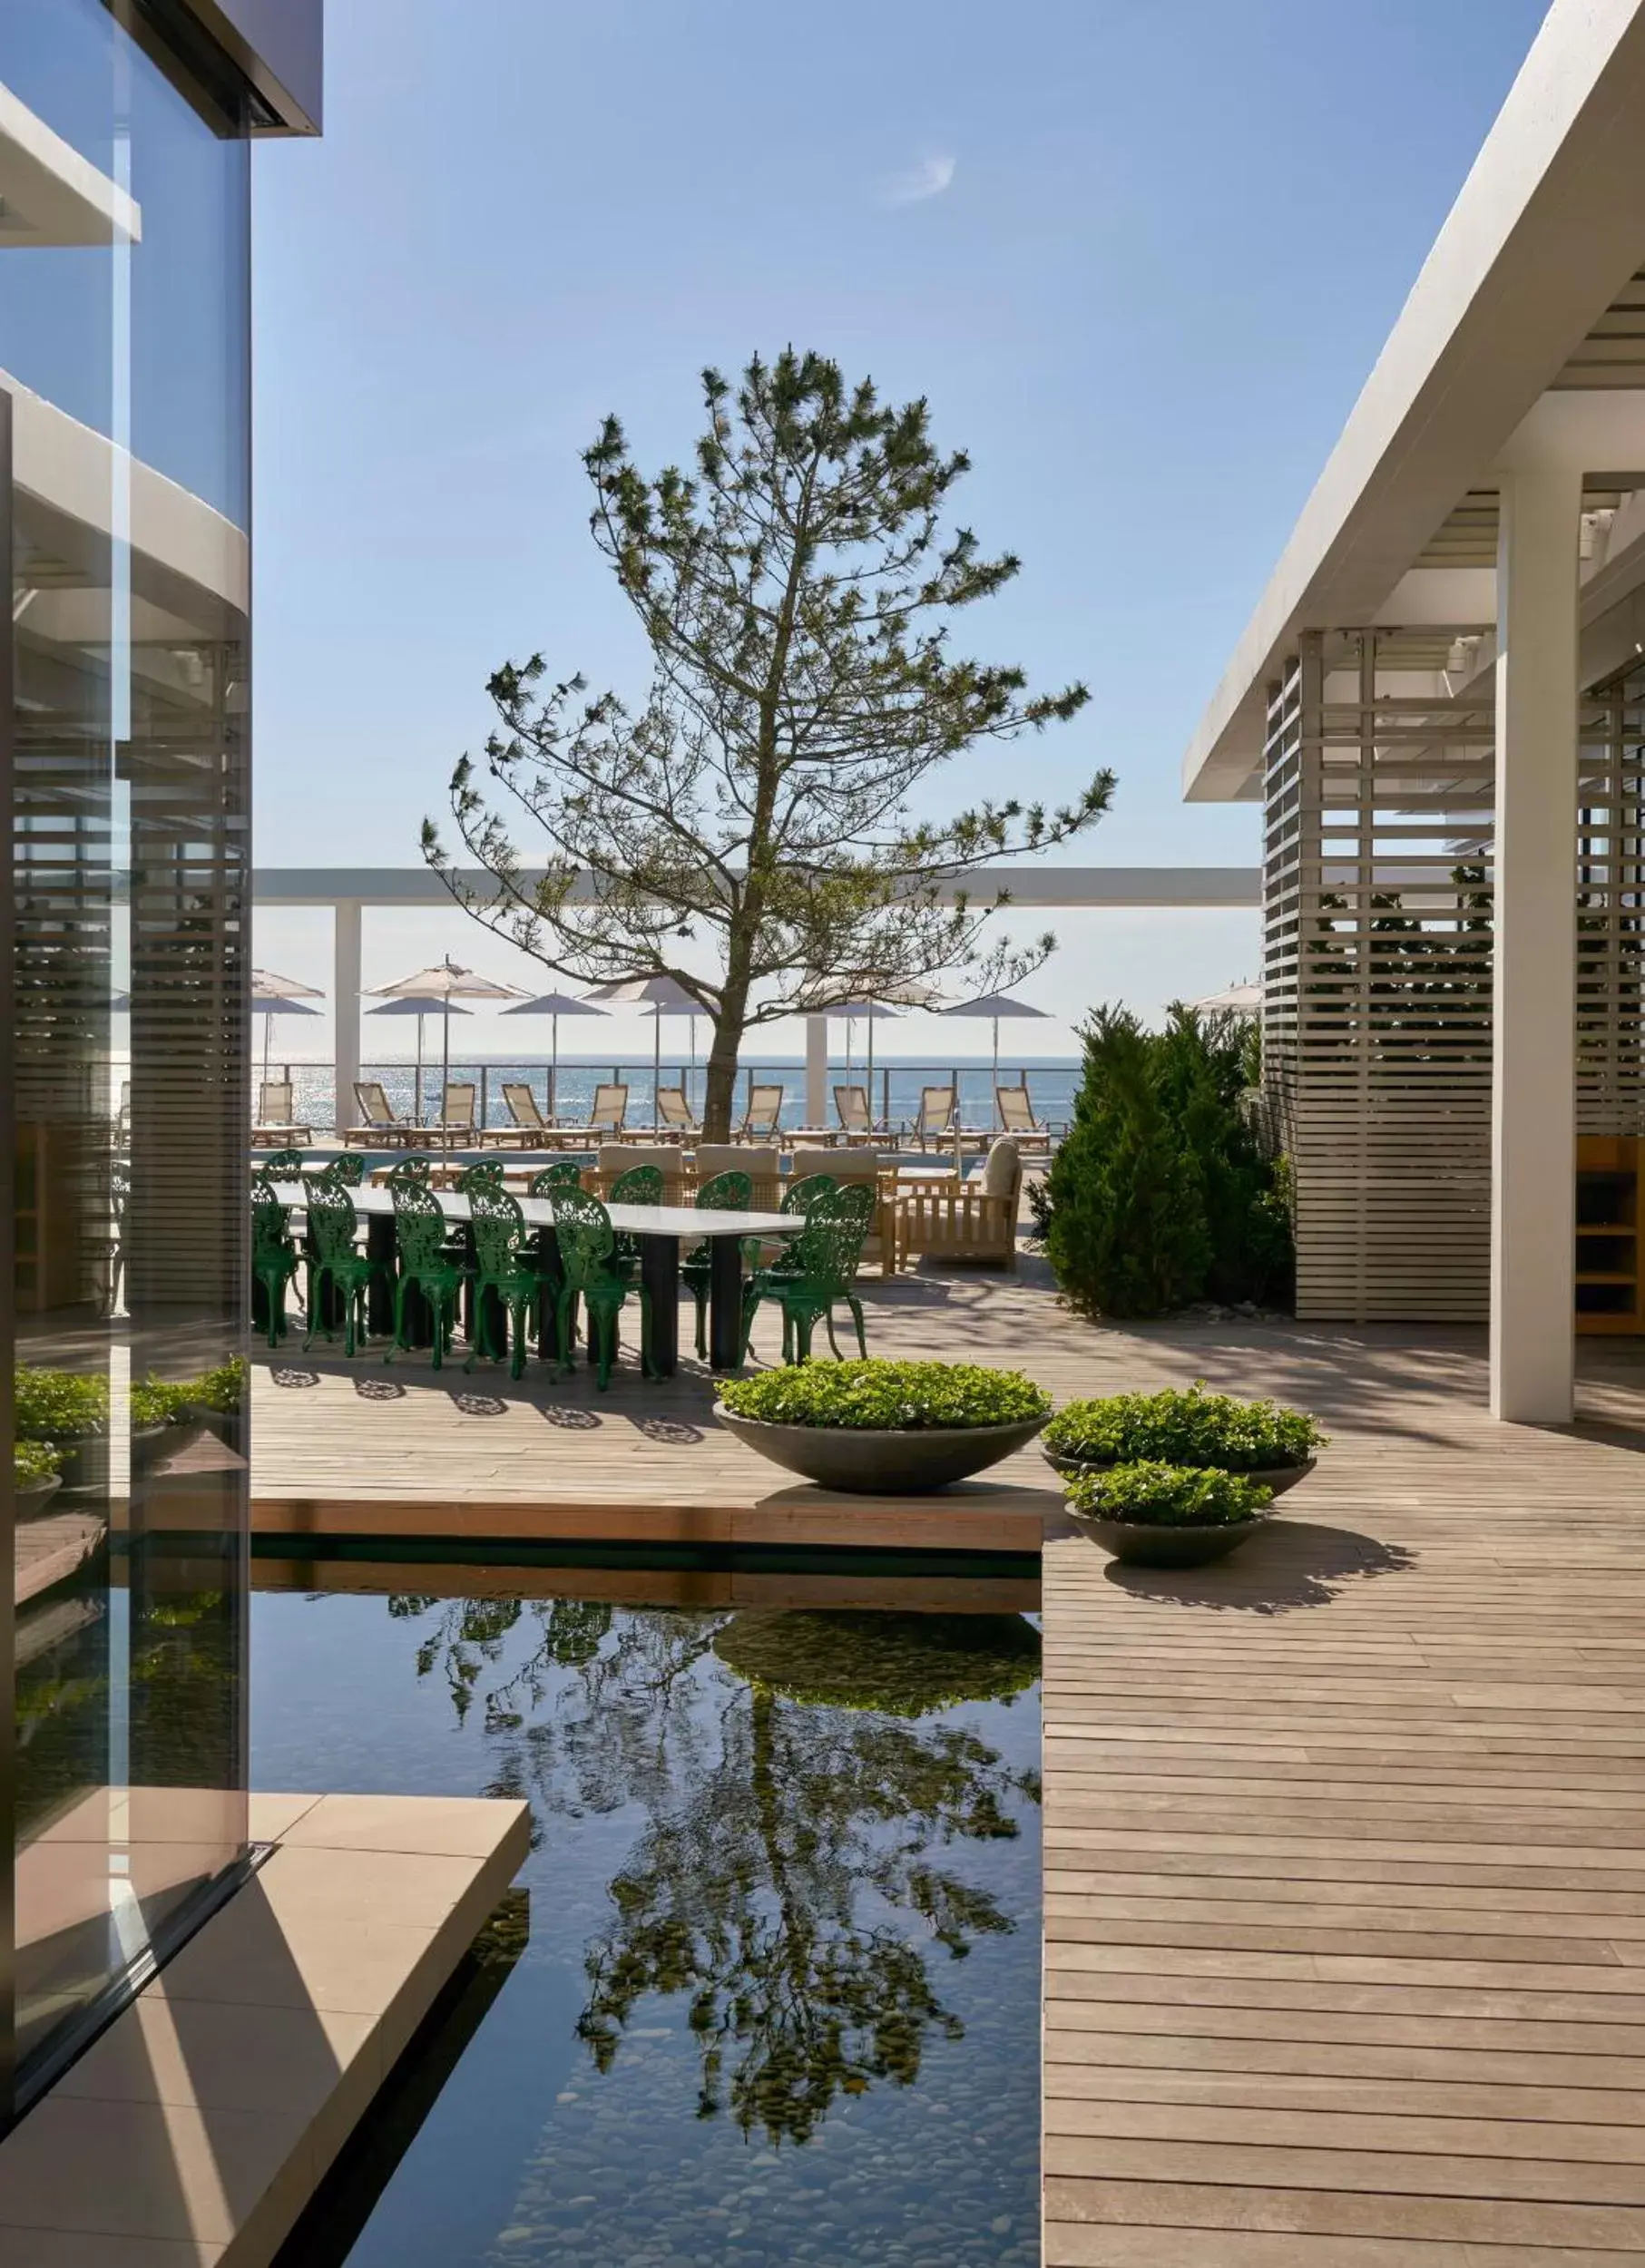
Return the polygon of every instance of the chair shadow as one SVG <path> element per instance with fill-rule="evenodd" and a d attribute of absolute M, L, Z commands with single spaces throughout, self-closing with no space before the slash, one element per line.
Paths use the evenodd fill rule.
<path fill-rule="evenodd" d="M 306 1389 L 318 1387 L 321 1383 L 321 1373 L 317 1370 L 285 1367 L 272 1367 L 269 1374 L 271 1382 L 276 1387 L 283 1389 Z"/>
<path fill-rule="evenodd" d="M 651 1417 L 636 1421 L 636 1431 L 647 1439 L 665 1445 L 690 1446 L 700 1444 L 706 1437 L 702 1429 L 687 1422 L 660 1417 Z"/>
<path fill-rule="evenodd" d="M 507 1414 L 510 1405 L 505 1400 L 493 1393 L 455 1388 L 448 1390 L 448 1396 L 456 1410 L 464 1414 L 477 1416 L 502 1416 Z"/>
<path fill-rule="evenodd" d="M 407 1391 L 404 1384 L 390 1379 L 361 1376 L 352 1379 L 351 1383 L 357 1397 L 372 1402 L 390 1402 L 405 1398 Z"/>
<path fill-rule="evenodd" d="M 540 1414 L 547 1424 L 567 1430 L 596 1430 L 604 1422 L 595 1412 L 573 1405 L 551 1403 L 540 1406 Z"/>
<path fill-rule="evenodd" d="M 1170 1569 L 1108 1563 L 1104 1575 L 1116 1588 L 1139 1598 L 1185 1607 L 1270 1617 L 1327 1606 L 1355 1581 L 1409 1572 L 1418 1563 L 1415 1552 L 1351 1530 L 1280 1520 L 1265 1529 L 1232 1557 L 1200 1569 Z"/>

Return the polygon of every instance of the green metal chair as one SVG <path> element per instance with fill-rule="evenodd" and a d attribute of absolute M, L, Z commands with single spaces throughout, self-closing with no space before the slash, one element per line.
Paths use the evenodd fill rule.
<path fill-rule="evenodd" d="M 626 1169 L 612 1181 L 607 1203 L 641 1207 L 661 1205 L 665 1186 L 661 1168 L 653 1165 L 641 1165 Z M 638 1238 L 632 1232 L 615 1232 L 615 1263 L 625 1275 L 632 1287 L 641 1286 L 641 1254 Z M 651 1362 L 650 1309 L 648 1303 L 642 1308 L 642 1363 L 649 1373 Z"/>
<path fill-rule="evenodd" d="M 504 1346 L 496 1360 L 509 1354 L 512 1334 L 511 1378 L 518 1380 L 524 1373 L 526 1350 L 526 1318 L 543 1286 L 533 1247 L 534 1233 L 526 1225 L 517 1200 L 486 1176 L 474 1180 L 468 1189 L 475 1260 L 472 1285 L 474 1302 L 473 1347 L 464 1369 L 470 1373 L 486 1348 L 486 1294 L 494 1293 L 504 1311 Z"/>
<path fill-rule="evenodd" d="M 348 1190 L 324 1172 L 304 1178 L 310 1251 L 308 1269 L 308 1330 L 304 1347 L 311 1346 L 317 1336 L 335 1340 L 337 1333 L 324 1325 L 326 1288 L 328 1283 L 342 1299 L 344 1351 L 351 1358 L 367 1335 L 366 1305 L 368 1286 L 377 1272 L 377 1264 L 357 1251 L 358 1218 Z"/>
<path fill-rule="evenodd" d="M 818 1198 L 837 1189 L 841 1186 L 835 1178 L 825 1173 L 817 1173 L 790 1181 L 783 1193 L 778 1208 L 783 1214 L 808 1213 Z"/>
<path fill-rule="evenodd" d="M 269 1152 L 259 1159 L 259 1169 L 275 1182 L 294 1182 L 302 1176 L 306 1153 L 300 1149 L 289 1148 Z"/>
<path fill-rule="evenodd" d="M 742 1353 L 746 1360 L 756 1313 L 763 1300 L 776 1299 L 784 1315 L 783 1361 L 808 1361 L 816 1322 L 824 1320 L 836 1358 L 840 1353 L 833 1328 L 832 1309 L 843 1299 L 853 1317 L 860 1353 L 867 1356 L 862 1305 L 852 1287 L 876 1202 L 876 1193 L 868 1184 L 844 1185 L 816 1198 L 806 1214 L 806 1225 L 794 1242 L 788 1264 L 756 1270 L 744 1286 Z"/>
<path fill-rule="evenodd" d="M 597 1387 L 605 1390 L 619 1346 L 619 1315 L 633 1280 L 615 1258 L 616 1237 L 606 1207 L 590 1193 L 562 1188 L 550 1193 L 562 1273 L 556 1294 L 558 1342 L 563 1373 L 573 1368 L 572 1319 L 579 1296 L 586 1305 L 589 1356 L 595 1367 Z M 643 1370 L 650 1375 L 650 1300 L 642 1281 L 639 1286 L 641 1310 L 641 1358 Z"/>
<path fill-rule="evenodd" d="M 367 1163 L 366 1155 L 358 1150 L 341 1154 L 330 1160 L 324 1170 L 328 1179 L 339 1186 L 356 1188 L 362 1185 Z"/>
<path fill-rule="evenodd" d="M 426 1154 L 410 1153 L 397 1159 L 390 1168 L 386 1178 L 387 1185 L 391 1191 L 397 1186 L 406 1183 L 427 1185 L 429 1171 L 429 1162 Z"/>
<path fill-rule="evenodd" d="M 440 1370 L 455 1328 L 455 1312 L 466 1270 L 448 1257 L 445 1248 L 450 1225 L 436 1196 L 422 1178 L 396 1175 L 390 1178 L 398 1266 L 394 1293 L 394 1344 L 385 1355 L 385 1364 L 393 1360 L 396 1350 L 406 1345 L 405 1309 L 407 1295 L 414 1289 L 427 1300 L 433 1312 L 432 1367 Z"/>
<path fill-rule="evenodd" d="M 290 1235 L 289 1208 L 279 1201 L 274 1182 L 265 1168 L 252 1175 L 252 1265 L 254 1280 L 262 1286 L 267 1304 L 267 1344 L 273 1349 L 287 1334 L 285 1306 L 287 1291 L 300 1265 L 300 1256 Z"/>
<path fill-rule="evenodd" d="M 706 1237 L 682 1257 L 680 1273 L 694 1298 L 696 1320 L 695 1342 L 698 1357 L 706 1360 L 708 1353 L 706 1325 L 711 1283 L 711 1246 Z M 747 1211 L 752 1199 L 752 1178 L 742 1170 L 728 1170 L 700 1185 L 694 1199 L 696 1209 Z"/>
<path fill-rule="evenodd" d="M 534 1176 L 529 1186 L 529 1196 L 534 1199 L 545 1198 L 557 1190 L 565 1188 L 581 1189 L 583 1167 L 577 1160 L 564 1159 L 544 1168 Z"/>
<path fill-rule="evenodd" d="M 504 1188 L 504 1160 L 499 1158 L 472 1163 L 459 1174 L 455 1186 L 457 1194 L 470 1195 L 477 1188 L 483 1188 L 499 1190 Z"/>

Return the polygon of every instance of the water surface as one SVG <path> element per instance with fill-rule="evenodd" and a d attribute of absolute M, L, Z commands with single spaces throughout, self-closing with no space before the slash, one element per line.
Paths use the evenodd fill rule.
<path fill-rule="evenodd" d="M 452 1599 L 432 1589 L 389 1597 L 258 1595 L 254 1601 L 253 1767 L 257 1786 L 521 1795 L 534 1806 L 529 1935 L 346 2258 L 351 2268 L 773 2268 L 792 2261 L 837 2268 L 1030 2268 L 1037 2262 L 1039 1875 L 1037 1631 L 1023 1618 L 632 1608 L 573 1599 Z M 301 2268 L 317 2268 L 315 2231 L 300 2231 Z M 442 1570 L 407 1568 L 407 1580 L 439 1585 Z"/>

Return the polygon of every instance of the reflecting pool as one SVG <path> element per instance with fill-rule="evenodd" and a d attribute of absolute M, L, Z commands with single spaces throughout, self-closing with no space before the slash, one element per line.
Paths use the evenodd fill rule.
<path fill-rule="evenodd" d="M 570 1597 L 452 1597 L 454 1570 L 410 1566 L 394 1595 L 260 1593 L 253 1601 L 252 1768 L 254 1786 L 520 1795 L 534 1807 L 528 1933 L 465 1987 L 470 2027 L 454 2068 L 437 2040 L 400 2077 L 398 2140 L 379 2148 L 362 2227 L 334 2209 L 329 2237 L 310 2214 L 279 2268 L 1030 2268 L 1037 2260 L 1040 1845 L 1038 1629 L 1020 1614 L 632 1607 Z"/>

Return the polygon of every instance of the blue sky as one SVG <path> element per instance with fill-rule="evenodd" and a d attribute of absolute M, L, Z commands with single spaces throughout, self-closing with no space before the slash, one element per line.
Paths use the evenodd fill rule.
<path fill-rule="evenodd" d="M 894 396 L 927 395 L 937 437 L 973 455 L 959 505 L 986 544 L 1023 555 L 1018 583 L 966 620 L 974 648 L 1052 683 L 1082 676 L 1094 694 L 1082 718 L 1009 759 L 1011 782 L 1052 797 L 1104 762 L 1120 775 L 1114 812 L 1072 855 L 1092 863 L 1246 863 L 1257 855 L 1255 813 L 1179 802 L 1181 749 L 1542 15 L 1541 0 L 843 0 L 819 13 L 741 0 L 338 0 L 329 12 L 326 141 L 262 147 L 256 159 L 259 863 L 407 865 L 456 754 L 485 738 L 488 671 L 529 650 L 631 694 L 644 686 L 644 650 L 590 542 L 580 451 L 612 408 L 647 464 L 682 455 L 698 428 L 697 371 L 792 342 L 827 351 Z M 1124 997 L 1147 1012 L 1255 967 L 1254 917 L 1066 916 L 1062 954 L 1027 991 L 1065 1025 L 1094 1000 Z M 366 982 L 382 981 L 447 947 L 504 975 L 514 965 L 455 914 L 441 922 L 381 914 L 367 922 Z M 259 960 L 328 982 L 323 924 L 272 913 L 259 926 Z M 955 767 L 952 800 L 1002 785 L 997 756 Z"/>

